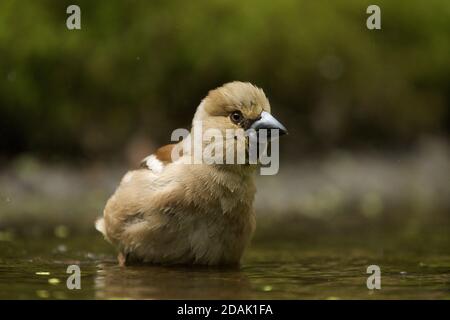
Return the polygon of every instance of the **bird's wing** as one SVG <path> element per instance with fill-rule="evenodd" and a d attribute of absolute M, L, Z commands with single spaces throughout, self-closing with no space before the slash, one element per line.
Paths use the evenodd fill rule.
<path fill-rule="evenodd" d="M 172 256 L 175 252 L 167 253 L 166 243 L 172 243 L 178 239 L 178 232 L 179 228 L 177 214 L 191 210 L 191 204 L 186 202 L 186 191 L 170 170 L 177 172 L 178 167 L 176 165 L 173 169 L 167 168 L 160 174 L 155 174 L 152 170 L 142 169 L 129 172 L 125 175 L 115 193 L 108 201 L 104 210 L 104 217 L 96 222 L 96 228 L 104 234 L 107 240 L 114 244 L 118 245 L 120 251 L 125 255 L 125 260 L 134 259 L 132 254 L 130 257 L 127 253 L 134 253 L 138 256 L 145 257 L 145 261 L 151 261 L 156 257 Z M 177 252 L 185 250 L 189 243 L 183 242 L 177 246 Z"/>
<path fill-rule="evenodd" d="M 154 154 L 148 156 L 141 161 L 140 168 L 148 169 L 152 170 L 156 174 L 161 173 L 166 165 L 172 162 L 172 149 L 178 144 L 169 144 L 159 148 Z"/>

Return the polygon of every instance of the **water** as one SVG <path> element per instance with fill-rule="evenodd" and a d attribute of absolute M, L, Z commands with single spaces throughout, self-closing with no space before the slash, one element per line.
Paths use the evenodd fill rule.
<path fill-rule="evenodd" d="M 8 239 L 0 242 L 0 299 L 428 299 L 450 299 L 450 255 L 445 251 L 428 250 L 416 252 L 408 247 L 398 250 L 366 248 L 359 246 L 319 244 L 309 246 L 295 243 L 254 243 L 247 252 L 240 269 L 145 266 L 120 267 L 116 264 L 114 250 L 99 236 L 69 236 L 63 239 L 55 237 L 22 239 Z M 381 267 L 381 290 L 368 290 L 366 286 L 366 267 L 375 263 Z M 82 270 L 81 290 L 67 290 L 67 265 L 78 264 Z"/>

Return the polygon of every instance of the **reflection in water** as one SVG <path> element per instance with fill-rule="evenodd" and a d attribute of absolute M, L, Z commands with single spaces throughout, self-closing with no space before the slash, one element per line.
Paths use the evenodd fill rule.
<path fill-rule="evenodd" d="M 120 267 L 115 265 L 100 263 L 95 280 L 96 298 L 103 299 L 115 299 L 120 298 L 125 299 L 129 298 L 134 299 L 204 299 L 210 297 L 228 299 L 243 299 L 248 298 L 251 293 L 249 281 L 245 274 L 238 270 L 225 270 L 205 268 L 173 267 L 151 266 L 142 266 Z"/>
<path fill-rule="evenodd" d="M 386 257 L 360 252 L 345 255 L 324 251 L 309 251 L 297 252 L 290 250 L 262 250 L 252 249 L 240 270 L 227 270 L 204 268 L 148 266 L 119 267 L 114 263 L 98 263 L 95 278 L 95 297 L 101 299 L 354 299 L 376 299 L 425 298 L 430 299 L 449 298 L 450 260 L 448 256 L 429 257 L 403 256 L 399 258 Z M 374 261 L 379 262 L 382 272 L 382 290 L 368 290 L 366 286 L 367 268 Z"/>
<path fill-rule="evenodd" d="M 0 299 L 402 299 L 450 299 L 450 256 L 446 246 L 438 250 L 434 248 L 414 253 L 410 244 L 390 250 L 387 246 L 382 246 L 383 250 L 372 250 L 367 246 L 361 246 L 357 250 L 354 244 L 339 246 L 307 246 L 279 244 L 275 247 L 253 244 L 246 254 L 242 266 L 238 269 L 148 266 L 119 267 L 110 246 L 100 237 L 70 237 L 65 240 L 55 239 L 0 241 Z M 81 290 L 69 290 L 66 286 L 67 266 L 75 263 L 81 267 Z M 366 286 L 367 275 L 366 270 L 372 263 L 381 267 L 381 290 L 368 290 Z"/>

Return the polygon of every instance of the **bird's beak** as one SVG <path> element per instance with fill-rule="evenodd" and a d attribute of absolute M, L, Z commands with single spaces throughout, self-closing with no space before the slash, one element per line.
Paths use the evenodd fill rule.
<path fill-rule="evenodd" d="M 271 129 L 275 129 L 279 130 L 279 137 L 288 133 L 287 129 L 274 117 L 269 113 L 264 111 L 261 114 L 261 118 L 253 123 L 250 127 L 250 129 L 257 131 L 261 129 L 266 129 L 270 131 Z"/>

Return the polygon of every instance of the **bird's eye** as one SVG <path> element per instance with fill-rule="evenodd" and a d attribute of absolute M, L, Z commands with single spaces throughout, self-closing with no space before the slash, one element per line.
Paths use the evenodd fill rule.
<path fill-rule="evenodd" d="M 238 111 L 235 111 L 230 114 L 230 116 L 231 120 L 236 124 L 240 123 L 242 121 L 243 117 L 242 113 Z"/>

